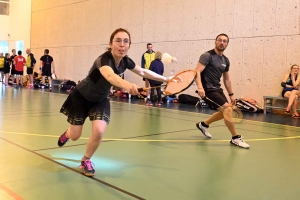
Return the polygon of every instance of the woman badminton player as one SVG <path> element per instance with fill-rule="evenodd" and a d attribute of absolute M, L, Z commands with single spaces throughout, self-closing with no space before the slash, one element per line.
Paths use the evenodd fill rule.
<path fill-rule="evenodd" d="M 215 44 L 215 48 L 201 55 L 198 63 L 196 68 L 197 74 L 196 83 L 198 87 L 198 95 L 206 101 L 210 105 L 216 106 L 210 101 L 205 100 L 205 96 L 222 106 L 222 108 L 219 107 L 217 112 L 212 115 L 207 119 L 203 121 L 196 124 L 197 128 L 208 138 L 212 137 L 208 130 L 210 124 L 216 121 L 220 120 L 224 118 L 222 110 L 223 110 L 230 106 L 225 96 L 221 87 L 220 80 L 223 75 L 224 85 L 233 104 L 235 104 L 235 100 L 234 95 L 232 91 L 231 82 L 229 75 L 229 68 L 230 64 L 228 59 L 223 53 L 228 45 L 229 41 L 229 37 L 225 34 L 221 34 L 216 37 Z M 225 124 L 229 130 L 233 138 L 230 141 L 231 144 L 242 148 L 251 148 L 248 144 L 244 142 L 241 136 L 237 134 L 234 124 L 228 120 L 224 120 Z"/>
<path fill-rule="evenodd" d="M 112 32 L 109 43 L 110 48 L 104 53 L 97 58 L 91 68 L 87 77 L 79 83 L 63 104 L 60 112 L 67 116 L 67 120 L 70 124 L 69 128 L 58 138 L 58 146 L 64 146 L 69 139 L 74 141 L 80 138 L 85 120 L 88 116 L 92 124 L 92 132 L 87 144 L 80 166 L 83 170 L 84 175 L 89 176 L 94 176 L 95 171 L 90 160 L 100 144 L 107 125 L 110 123 L 110 103 L 108 97 L 112 85 L 126 90 L 130 95 L 138 95 L 138 87 L 120 77 L 127 68 L 136 74 L 145 78 L 167 83 L 172 77 L 167 78 L 150 71 L 137 66 L 135 64 L 127 55 L 131 42 L 130 33 L 124 29 L 120 28 Z"/>

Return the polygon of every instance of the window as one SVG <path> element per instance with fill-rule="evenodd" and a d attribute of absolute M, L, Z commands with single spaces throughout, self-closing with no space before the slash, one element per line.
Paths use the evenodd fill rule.
<path fill-rule="evenodd" d="M 7 41 L 0 41 L 0 53 L 5 53 L 3 54 L 8 53 L 9 42 Z"/>
<path fill-rule="evenodd" d="M 17 51 L 21 50 L 23 54 L 24 52 L 24 41 L 16 41 L 16 51 Z"/>
<path fill-rule="evenodd" d="M 0 0 L 0 15 L 9 15 L 9 7 L 10 3 L 9 5 L 10 0 Z"/>

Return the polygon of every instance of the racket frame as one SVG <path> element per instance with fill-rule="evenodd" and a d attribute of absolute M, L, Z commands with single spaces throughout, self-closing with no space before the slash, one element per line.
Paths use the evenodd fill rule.
<path fill-rule="evenodd" d="M 224 118 L 228 121 L 233 123 L 237 123 L 241 122 L 243 118 L 243 114 L 240 109 L 233 105 L 228 106 L 230 107 L 222 108 L 224 107 L 220 105 L 215 102 L 209 98 L 205 96 L 201 99 L 206 99 L 213 103 L 219 107 L 223 113 Z M 226 114 L 229 112 L 234 113 L 232 112 L 236 112 L 240 113 L 238 115 L 242 117 L 236 118 L 229 119 L 231 118 Z M 197 89 L 195 92 L 198 93 Z M 232 111 L 227 111 L 227 110 L 231 110 Z M 237 120 L 234 120 L 235 119 Z"/>
<path fill-rule="evenodd" d="M 151 87 L 147 88 L 138 88 L 139 93 L 140 92 L 146 90 L 152 89 L 153 88 L 164 87 L 164 91 L 162 91 L 165 96 L 167 96 L 177 94 L 182 92 L 190 87 L 194 82 L 197 76 L 197 74 L 195 70 L 185 70 L 180 72 L 175 75 L 174 76 L 172 79 L 167 82 L 168 83 L 160 86 Z M 194 76 L 189 85 L 179 91 L 171 93 L 166 93 L 165 90 L 167 87 L 169 83 L 175 82 L 177 81 L 173 81 L 178 77 L 180 77 L 181 74 L 188 72 L 189 72 L 192 71 L 194 72 Z"/>

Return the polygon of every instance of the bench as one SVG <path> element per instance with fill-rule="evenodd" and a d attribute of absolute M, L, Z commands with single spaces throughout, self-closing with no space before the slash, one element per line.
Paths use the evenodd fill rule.
<path fill-rule="evenodd" d="M 263 96 L 264 102 L 264 114 L 266 114 L 267 110 L 267 109 L 272 110 L 273 108 L 278 109 L 285 110 L 287 105 L 287 103 L 285 107 L 280 106 L 276 106 L 273 104 L 273 100 L 282 100 L 287 102 L 288 100 L 289 99 L 284 97 L 278 96 Z M 296 109 L 299 110 L 300 110 L 300 109 Z"/>
<path fill-rule="evenodd" d="M 52 82 L 52 87 L 56 86 L 60 87 L 58 86 L 65 80 L 57 79 L 53 79 Z"/>

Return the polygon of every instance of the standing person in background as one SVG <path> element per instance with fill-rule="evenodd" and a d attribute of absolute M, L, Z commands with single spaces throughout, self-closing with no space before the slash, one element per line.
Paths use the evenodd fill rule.
<path fill-rule="evenodd" d="M 1 81 L 4 85 L 4 60 L 3 53 L 0 53 L 0 69 Z"/>
<path fill-rule="evenodd" d="M 8 83 L 9 78 L 10 68 L 11 62 L 12 62 L 10 58 L 10 54 L 8 53 L 5 54 L 4 63 L 4 67 L 5 81 L 5 85 L 6 87 L 10 87 Z"/>
<path fill-rule="evenodd" d="M 26 60 L 22 55 L 22 51 L 19 50 L 18 53 L 18 57 L 17 55 L 14 59 L 15 68 L 16 80 L 16 88 L 21 87 L 23 87 L 23 73 L 24 67 L 26 64 Z M 19 81 L 21 82 L 19 86 Z"/>
<path fill-rule="evenodd" d="M 44 50 L 44 54 L 40 59 L 40 68 L 42 75 L 42 83 L 44 86 L 45 82 L 45 77 L 48 77 L 49 85 L 49 89 L 51 92 L 52 86 L 52 71 L 55 75 L 55 66 L 53 58 L 49 55 L 49 50 L 47 49 Z"/>
<path fill-rule="evenodd" d="M 150 106 L 154 105 L 152 104 L 154 100 L 154 90 L 156 89 L 157 93 L 157 97 L 158 97 L 156 104 L 158 106 L 160 106 L 162 102 L 161 93 L 161 87 L 162 82 L 154 80 L 149 79 L 150 87 L 156 87 L 156 88 L 151 88 L 151 90 L 150 101 L 146 104 Z M 154 60 L 151 62 L 149 70 L 150 70 L 160 75 L 163 75 L 164 71 L 164 65 L 161 60 L 162 56 L 162 53 L 159 51 L 158 50 L 155 54 L 155 60 Z"/>
<path fill-rule="evenodd" d="M 11 72 L 12 80 L 12 84 L 15 85 L 15 78 L 16 74 L 15 69 L 14 59 L 17 55 L 16 54 L 16 50 L 14 49 L 12 49 L 12 56 L 10 57 L 11 63 Z"/>
<path fill-rule="evenodd" d="M 151 43 L 148 43 L 147 46 L 147 50 L 142 56 L 141 63 L 141 67 L 145 69 L 149 69 L 150 67 L 151 62 L 155 59 L 155 52 L 153 51 L 153 47 Z M 146 90 L 146 93 L 147 97 L 146 99 L 147 105 L 150 101 L 151 103 L 150 98 L 149 90 Z M 145 87 L 148 88 L 149 88 L 150 84 L 148 80 L 144 78 L 143 79 L 145 82 Z"/>
<path fill-rule="evenodd" d="M 35 59 L 33 54 L 32 54 L 30 49 L 29 48 L 26 50 L 27 56 L 27 60 L 26 64 L 27 70 L 27 75 L 28 73 L 30 83 L 29 86 L 26 87 L 30 88 L 34 88 L 33 85 L 33 75 L 34 67 L 36 63 L 36 59 Z"/>

